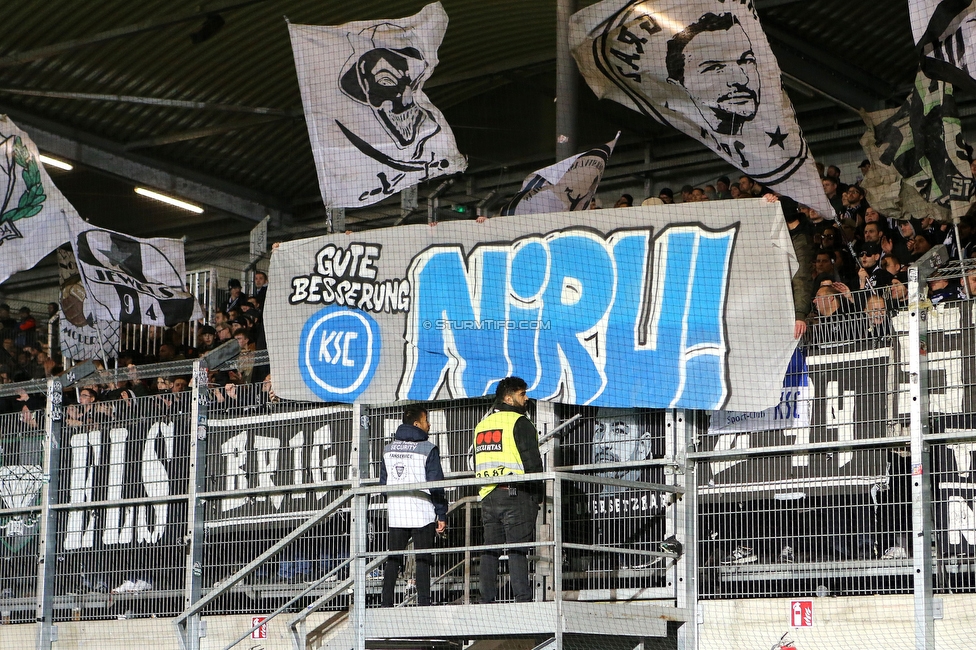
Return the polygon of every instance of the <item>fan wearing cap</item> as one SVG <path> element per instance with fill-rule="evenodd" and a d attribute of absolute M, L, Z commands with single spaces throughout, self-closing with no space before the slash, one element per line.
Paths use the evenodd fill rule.
<path fill-rule="evenodd" d="M 198 332 L 199 339 L 197 349 L 200 354 L 210 351 L 216 347 L 216 330 L 211 326 L 207 325 L 200 328 Z"/>
<path fill-rule="evenodd" d="M 928 295 L 929 299 L 934 306 L 944 302 L 964 300 L 966 297 L 957 279 L 944 277 L 937 272 L 928 278 Z"/>
<path fill-rule="evenodd" d="M 856 185 L 850 185 L 843 193 L 841 199 L 843 210 L 842 218 L 851 218 L 858 222 L 862 222 L 868 205 L 865 199 L 864 190 Z"/>
<path fill-rule="evenodd" d="M 882 252 L 880 244 L 872 242 L 863 242 L 858 249 L 858 260 L 860 267 L 858 271 L 859 286 L 861 290 L 872 290 L 891 285 L 892 276 L 879 264 Z"/>
<path fill-rule="evenodd" d="M 868 159 L 864 159 L 858 166 L 858 168 L 861 174 L 861 180 L 857 182 L 860 183 L 866 177 L 869 172 L 871 168 L 871 163 Z"/>
<path fill-rule="evenodd" d="M 242 286 L 240 281 L 236 279 L 231 279 L 228 283 L 229 292 L 230 294 L 224 310 L 228 312 L 234 309 L 238 309 L 242 303 L 246 302 L 246 298 L 242 291 Z"/>
<path fill-rule="evenodd" d="M 915 262 L 931 249 L 937 242 L 933 241 L 937 237 L 932 233 L 923 230 L 919 232 L 907 242 L 907 247 L 911 254 L 911 261 Z"/>

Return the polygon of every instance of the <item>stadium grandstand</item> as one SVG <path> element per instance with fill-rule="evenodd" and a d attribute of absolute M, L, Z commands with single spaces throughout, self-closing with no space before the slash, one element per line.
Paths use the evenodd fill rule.
<path fill-rule="evenodd" d="M 973 3 L 929 0 L 852 3 L 785 0 L 398 0 L 379 2 L 105 0 L 101 3 L 19 3 L 0 12 L 0 649 L 519 650 L 967 648 L 976 627 L 976 187 Z"/>

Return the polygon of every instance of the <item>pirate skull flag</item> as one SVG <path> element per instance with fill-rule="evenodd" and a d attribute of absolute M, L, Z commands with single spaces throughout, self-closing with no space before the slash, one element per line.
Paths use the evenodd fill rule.
<path fill-rule="evenodd" d="M 330 207 L 358 207 L 370 205 L 430 178 L 463 171 L 467 164 L 442 113 L 429 101 L 422 87 L 438 63 L 437 53 L 449 19 L 439 2 L 428 5 L 416 15 L 401 19 L 353 22 L 338 26 L 288 25 L 323 202 Z"/>
<path fill-rule="evenodd" d="M 619 131 L 614 140 L 585 152 L 572 156 L 550 166 L 532 173 L 525 180 L 520 190 L 501 211 L 501 215 L 538 214 L 585 210 L 595 195 L 607 163 L 619 136 Z"/>
<path fill-rule="evenodd" d="M 0 114 L 0 283 L 14 273 L 31 268 L 49 253 L 68 240 L 67 214 L 77 218 L 75 210 L 54 185 L 40 161 L 37 149 L 31 139 L 6 116 Z"/>
<path fill-rule="evenodd" d="M 72 244 L 86 295 L 86 302 L 94 320 L 101 321 L 167 326 L 202 318 L 202 312 L 194 297 L 187 292 L 184 285 L 185 267 L 182 241 L 162 238 L 141 239 L 108 230 L 93 228 L 81 220 L 71 223 Z"/>
<path fill-rule="evenodd" d="M 909 6 L 913 36 L 920 53 L 922 69 L 928 77 L 944 81 L 976 90 L 976 0 L 909 0 Z"/>
<path fill-rule="evenodd" d="M 598 98 L 609 98 L 679 130 L 700 141 L 757 182 L 827 215 L 834 214 L 823 192 L 812 155 L 797 124 L 791 102 L 782 87 L 779 67 L 770 49 L 751 0 L 604 0 L 573 15 L 570 27 L 571 48 L 582 74 Z"/>

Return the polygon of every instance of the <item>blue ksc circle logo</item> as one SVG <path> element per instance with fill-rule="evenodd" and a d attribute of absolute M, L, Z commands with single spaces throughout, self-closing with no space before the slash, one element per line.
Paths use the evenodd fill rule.
<path fill-rule="evenodd" d="M 320 310 L 306 321 L 300 338 L 299 365 L 304 383 L 320 398 L 327 401 L 351 402 L 368 387 L 380 359 L 381 339 L 378 326 L 374 319 L 364 312 L 335 306 Z"/>

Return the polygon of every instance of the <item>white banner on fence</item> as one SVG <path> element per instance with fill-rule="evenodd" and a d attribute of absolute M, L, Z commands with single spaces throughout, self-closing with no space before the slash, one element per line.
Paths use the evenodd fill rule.
<path fill-rule="evenodd" d="M 532 398 L 598 406 L 762 410 L 779 402 L 783 373 L 795 348 L 790 282 L 796 260 L 779 205 L 747 200 L 496 218 L 483 223 L 442 223 L 437 228 L 409 226 L 283 243 L 273 256 L 266 321 L 277 334 L 268 341 L 275 392 L 288 399 L 383 403 L 393 400 L 475 397 L 492 393 L 498 380 L 512 374 L 527 380 Z"/>
<path fill-rule="evenodd" d="M 709 434 L 778 430 L 810 426 L 810 400 L 814 397 L 804 355 L 801 350 L 797 349 L 784 378 L 780 401 L 776 406 L 760 411 L 749 412 L 721 410 L 712 413 L 708 430 Z"/>

